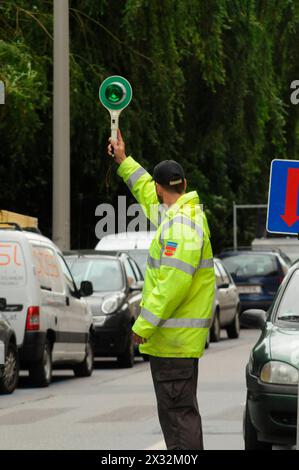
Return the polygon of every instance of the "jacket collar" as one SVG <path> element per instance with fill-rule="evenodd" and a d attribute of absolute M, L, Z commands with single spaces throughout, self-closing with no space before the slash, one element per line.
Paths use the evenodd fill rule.
<path fill-rule="evenodd" d="M 170 218 L 172 218 L 178 211 L 181 207 L 188 204 L 194 206 L 200 203 L 199 197 L 197 192 L 195 191 L 191 191 L 180 196 L 176 203 L 169 207 L 169 209 L 167 210 L 165 215 Z"/>

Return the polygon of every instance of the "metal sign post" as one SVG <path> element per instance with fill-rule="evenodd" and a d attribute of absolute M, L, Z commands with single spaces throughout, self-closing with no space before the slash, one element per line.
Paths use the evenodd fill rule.
<path fill-rule="evenodd" d="M 53 114 L 53 233 L 52 237 L 54 242 L 58 245 L 61 250 L 66 250 L 70 248 L 70 114 L 69 91 L 69 0 L 54 0 L 54 91 Z"/>
<path fill-rule="evenodd" d="M 132 88 L 129 82 L 124 78 L 120 76 L 111 76 L 102 82 L 99 91 L 99 98 L 104 107 L 109 111 L 111 119 L 111 137 L 113 140 L 117 140 L 117 132 L 119 120 L 119 116 L 122 110 L 127 107 L 130 102 L 132 98 Z"/>
<path fill-rule="evenodd" d="M 0 105 L 3 104 L 4 106 L 5 102 L 5 87 L 4 82 L 0 80 Z"/>
<path fill-rule="evenodd" d="M 267 204 L 235 204 L 235 201 L 233 204 L 233 244 L 234 250 L 238 250 L 237 230 L 237 211 L 240 209 L 263 209 L 267 208 Z"/>

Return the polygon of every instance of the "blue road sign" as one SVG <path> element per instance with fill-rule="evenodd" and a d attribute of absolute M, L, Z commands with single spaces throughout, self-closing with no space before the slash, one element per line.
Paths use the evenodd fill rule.
<path fill-rule="evenodd" d="M 298 202 L 299 192 L 299 161 L 293 160 L 273 160 L 271 164 L 267 221 L 267 231 L 272 233 L 291 234 L 299 234 L 299 216 L 298 212 L 299 206 Z"/>

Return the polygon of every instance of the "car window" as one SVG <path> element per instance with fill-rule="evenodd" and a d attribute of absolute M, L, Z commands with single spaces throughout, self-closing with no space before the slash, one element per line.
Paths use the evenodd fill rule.
<path fill-rule="evenodd" d="M 137 281 L 136 276 L 130 263 L 128 258 L 124 258 L 124 266 L 126 273 L 128 281 L 128 284 L 131 285 L 135 282 Z"/>
<path fill-rule="evenodd" d="M 65 258 L 64 258 L 70 270 L 71 270 L 72 266 L 76 259 L 75 257 L 67 257 Z"/>
<path fill-rule="evenodd" d="M 275 255 L 261 254 L 251 254 L 242 254 L 230 256 L 223 258 L 222 261 L 225 266 L 235 280 L 242 277 L 252 277 L 257 276 L 266 277 L 279 276 L 277 260 Z"/>
<path fill-rule="evenodd" d="M 218 267 L 222 277 L 223 281 L 223 283 L 228 284 L 230 284 L 230 280 L 228 275 L 225 269 L 221 263 L 218 263 Z"/>
<path fill-rule="evenodd" d="M 133 259 L 130 259 L 130 263 L 133 269 L 135 274 L 135 279 L 136 277 L 137 281 L 142 281 L 143 279 L 141 272 L 139 268 Z"/>
<path fill-rule="evenodd" d="M 219 266 L 217 262 L 215 262 L 214 265 L 214 269 L 216 278 L 216 282 L 217 286 L 221 285 L 223 282 L 221 274 L 219 270 Z"/>
<path fill-rule="evenodd" d="M 282 251 L 280 252 L 280 256 L 284 261 L 287 266 L 290 267 L 292 263 L 290 258 Z"/>
<path fill-rule="evenodd" d="M 288 271 L 290 264 L 287 264 L 285 260 L 282 256 L 278 256 L 279 261 L 283 272 L 284 274 L 285 275 Z"/>
<path fill-rule="evenodd" d="M 120 290 L 124 287 L 124 283 L 120 263 L 117 259 L 103 259 L 105 258 L 92 259 L 81 257 L 83 258 L 78 258 L 72 263 L 71 270 L 73 276 L 77 285 L 81 285 L 81 281 L 87 280 L 92 282 L 94 292 L 103 292 L 116 291 Z"/>
<path fill-rule="evenodd" d="M 67 285 L 71 294 L 74 294 L 77 290 L 77 286 L 74 280 L 70 270 L 67 264 L 60 254 L 59 256 L 58 256 L 61 268 Z"/>
<path fill-rule="evenodd" d="M 276 320 L 295 321 L 299 322 L 299 305 L 298 301 L 299 279 L 299 269 L 296 269 L 292 275 L 283 294 L 278 308 L 276 314 Z"/>
<path fill-rule="evenodd" d="M 60 273 L 57 257 L 53 249 L 44 246 L 32 244 L 33 261 L 37 278 L 41 289 L 61 293 L 63 292 L 63 282 Z"/>
<path fill-rule="evenodd" d="M 222 268 L 223 268 L 229 280 L 229 282 L 230 284 L 234 284 L 234 281 L 231 275 L 225 266 L 222 264 Z"/>
<path fill-rule="evenodd" d="M 0 287 L 20 287 L 26 285 L 26 273 L 25 262 L 22 249 L 18 242 L 0 242 Z"/>
<path fill-rule="evenodd" d="M 128 250 L 128 253 L 134 260 L 137 264 L 141 271 L 144 277 L 146 270 L 147 261 L 148 255 L 148 250 Z"/>

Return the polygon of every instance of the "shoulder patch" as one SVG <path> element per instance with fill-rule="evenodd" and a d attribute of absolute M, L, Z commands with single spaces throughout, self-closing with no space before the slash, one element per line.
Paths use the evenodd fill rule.
<path fill-rule="evenodd" d="M 168 256 L 172 256 L 174 255 L 178 245 L 178 243 L 174 242 L 168 241 L 165 248 L 164 253 L 164 255 Z"/>

